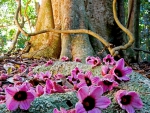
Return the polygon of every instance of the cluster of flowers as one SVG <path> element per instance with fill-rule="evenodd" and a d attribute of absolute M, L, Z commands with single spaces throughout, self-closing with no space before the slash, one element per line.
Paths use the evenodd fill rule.
<path fill-rule="evenodd" d="M 128 81 L 130 77 L 126 76 L 131 73 L 132 69 L 129 67 L 125 67 L 123 58 L 117 61 L 115 61 L 113 57 L 111 55 L 107 55 L 103 60 L 103 61 L 98 57 L 96 57 L 90 56 L 86 58 L 86 63 L 92 66 L 93 68 L 99 65 L 103 64 L 100 72 L 103 77 L 101 78 L 98 76 L 93 76 L 91 71 L 84 72 L 76 66 L 71 72 L 71 75 L 66 78 L 65 76 L 59 73 L 57 75 L 53 76 L 52 75 L 49 71 L 45 72 L 42 72 L 38 74 L 29 74 L 30 77 L 32 77 L 32 81 L 28 82 L 18 83 L 5 87 L 5 97 L 6 105 L 9 110 L 15 110 L 18 108 L 26 110 L 29 109 L 31 102 L 36 98 L 42 96 L 40 95 L 45 95 L 55 93 L 64 93 L 68 91 L 77 91 L 77 97 L 79 100 L 76 104 L 74 109 L 66 110 L 64 108 L 60 108 L 60 112 L 56 107 L 53 111 L 53 113 L 101 113 L 101 109 L 107 108 L 111 103 L 110 99 L 105 96 L 103 96 L 103 93 L 110 91 L 115 87 L 117 87 L 121 81 Z M 116 102 L 120 105 L 121 108 L 126 110 L 129 113 L 133 113 L 135 112 L 134 108 L 141 109 L 143 106 L 142 100 L 141 100 L 139 95 L 134 91 L 120 90 L 116 92 L 115 97 Z M 68 86 L 62 83 L 63 84 L 58 83 L 59 80 L 63 81 L 67 80 L 66 81 L 71 84 L 71 87 Z M 45 65 L 46 66 L 53 65 L 53 61 L 49 60 Z M 68 57 L 64 57 L 63 56 L 62 61 L 68 61 Z M 75 61 L 77 62 L 81 62 L 81 60 L 77 58 Z"/>

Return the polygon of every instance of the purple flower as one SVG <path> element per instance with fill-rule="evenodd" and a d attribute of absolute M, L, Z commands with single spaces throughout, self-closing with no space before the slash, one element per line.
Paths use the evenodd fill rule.
<path fill-rule="evenodd" d="M 0 95 L 0 104 L 5 103 L 5 95 Z"/>
<path fill-rule="evenodd" d="M 7 74 L 3 73 L 0 75 L 0 81 L 4 81 L 7 80 L 8 76 Z"/>
<path fill-rule="evenodd" d="M 46 84 L 44 88 L 44 92 L 45 94 L 58 93 L 64 93 L 65 91 L 63 87 L 55 82 L 51 80 L 47 79 L 46 82 Z"/>
<path fill-rule="evenodd" d="M 77 58 L 75 58 L 74 61 L 77 62 L 81 62 L 81 59 Z"/>
<path fill-rule="evenodd" d="M 88 56 L 86 59 L 86 63 L 90 65 L 92 65 L 92 67 L 95 67 L 101 64 L 101 59 L 98 57 Z"/>
<path fill-rule="evenodd" d="M 50 61 L 47 61 L 45 65 L 46 67 L 52 65 L 53 65 L 53 61 L 52 60 L 48 60 Z"/>
<path fill-rule="evenodd" d="M 101 72 L 102 76 L 104 76 L 109 73 L 110 69 L 109 65 L 105 65 L 101 66 Z"/>
<path fill-rule="evenodd" d="M 69 83 L 70 82 L 73 84 L 77 84 L 79 80 L 77 75 L 75 74 L 70 75 L 72 76 L 68 76 Z"/>
<path fill-rule="evenodd" d="M 109 54 L 107 56 L 103 58 L 103 62 L 106 64 L 114 65 L 115 63 L 115 61 L 113 57 Z"/>
<path fill-rule="evenodd" d="M 104 96 L 100 96 L 103 94 L 103 90 L 101 86 L 94 86 L 86 87 L 88 86 L 84 86 L 80 88 L 77 93 L 77 96 L 79 100 L 79 102 L 77 102 L 75 106 L 76 110 L 77 113 L 101 113 L 100 108 L 106 108 L 110 105 L 111 101 L 106 97 Z"/>
<path fill-rule="evenodd" d="M 81 73 L 78 74 L 78 78 L 80 82 L 81 83 L 77 84 L 78 88 L 84 86 L 89 86 L 97 84 L 100 79 L 101 78 L 94 76 L 96 77 L 93 76 L 91 71 L 86 72 L 85 74 Z"/>
<path fill-rule="evenodd" d="M 117 61 L 115 66 L 109 71 L 109 73 L 115 76 L 117 80 L 124 81 L 128 81 L 129 79 L 129 77 L 125 75 L 132 73 L 130 72 L 132 72 L 132 68 L 130 67 L 124 67 L 124 60 L 122 57 L 121 59 Z"/>
<path fill-rule="evenodd" d="M 51 73 L 48 71 L 44 72 L 46 73 L 42 72 L 39 74 L 39 78 L 40 80 L 44 80 L 45 81 L 51 77 Z"/>
<path fill-rule="evenodd" d="M 77 67 L 76 67 L 71 71 L 71 75 L 79 75 L 77 74 L 82 73 L 82 70 Z"/>
<path fill-rule="evenodd" d="M 21 107 L 19 108 L 25 110 L 29 109 L 31 103 L 34 99 L 35 98 L 35 94 L 34 90 L 28 87 L 26 83 L 23 84 L 19 86 L 20 85 L 13 87 L 8 87 L 5 89 L 6 97 L 6 107 L 10 110 L 15 110 L 19 107 Z"/>
<path fill-rule="evenodd" d="M 61 59 L 61 61 L 66 62 L 64 61 L 69 61 L 69 58 L 67 56 L 63 56 Z"/>
<path fill-rule="evenodd" d="M 44 94 L 44 90 L 42 85 L 37 85 L 35 91 L 36 89 L 36 93 L 37 97 L 38 97 Z"/>
<path fill-rule="evenodd" d="M 142 100 L 141 100 L 139 95 L 135 92 L 133 91 L 120 90 L 116 92 L 115 97 L 115 98 L 117 102 L 120 106 L 123 110 L 124 109 L 129 113 L 134 113 L 135 112 L 134 108 L 141 109 L 143 106 Z"/>
<path fill-rule="evenodd" d="M 82 69 L 81 71 L 78 67 L 75 67 L 71 72 L 71 76 L 68 76 L 69 81 L 73 83 L 73 84 L 77 84 L 79 82 L 78 75 L 78 74 L 82 73 Z"/>
<path fill-rule="evenodd" d="M 118 86 L 118 84 L 115 80 L 114 82 L 114 76 L 109 74 L 105 75 L 99 82 L 98 85 L 101 85 L 103 89 L 103 92 L 109 91 L 113 89 L 114 87 Z"/>
<path fill-rule="evenodd" d="M 23 81 L 23 78 L 19 75 L 17 74 L 13 76 L 13 80 L 16 81 Z"/>

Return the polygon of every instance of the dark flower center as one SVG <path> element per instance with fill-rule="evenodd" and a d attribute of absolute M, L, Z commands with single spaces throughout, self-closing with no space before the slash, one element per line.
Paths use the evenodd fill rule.
<path fill-rule="evenodd" d="M 73 76 L 72 81 L 76 81 L 77 79 L 76 80 Z"/>
<path fill-rule="evenodd" d="M 91 86 L 92 84 L 90 79 L 86 77 L 85 78 L 85 79 L 87 86 Z"/>
<path fill-rule="evenodd" d="M 95 99 L 90 96 L 89 96 L 85 98 L 82 103 L 84 108 L 85 108 L 86 111 L 92 110 L 95 106 Z"/>
<path fill-rule="evenodd" d="M 121 102 L 123 105 L 127 105 L 130 104 L 131 100 L 131 96 L 129 95 L 125 95 L 121 97 Z"/>
<path fill-rule="evenodd" d="M 18 101 L 22 101 L 27 99 L 27 93 L 24 91 L 20 91 L 18 92 L 14 95 L 14 99 Z"/>
<path fill-rule="evenodd" d="M 122 77 L 122 74 L 120 70 L 115 69 L 114 73 L 115 71 L 115 73 L 118 77 Z"/>
<path fill-rule="evenodd" d="M 107 57 L 106 62 L 111 62 L 111 60 L 112 59 L 108 58 Z"/>
<path fill-rule="evenodd" d="M 94 60 L 94 64 L 97 64 L 97 60 Z"/>
<path fill-rule="evenodd" d="M 108 86 L 112 85 L 114 83 L 107 80 L 104 80 L 103 83 Z"/>
<path fill-rule="evenodd" d="M 76 70 L 76 76 L 79 72 L 79 70 Z"/>

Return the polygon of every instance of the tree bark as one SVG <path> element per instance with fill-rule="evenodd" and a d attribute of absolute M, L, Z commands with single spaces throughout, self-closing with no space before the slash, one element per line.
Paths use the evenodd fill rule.
<path fill-rule="evenodd" d="M 128 16 L 127 27 L 131 32 L 131 34 L 132 32 L 135 39 L 134 46 L 133 44 L 132 48 L 129 48 L 126 53 L 127 53 L 127 56 L 130 61 L 128 62 L 138 62 L 139 58 L 139 52 L 136 52 L 132 49 L 135 48 L 139 48 L 139 21 L 140 5 L 140 0 L 129 0 L 128 3 Z"/>
<path fill-rule="evenodd" d="M 55 29 L 59 30 L 80 29 L 89 29 L 98 34 L 104 38 L 109 42 L 112 42 L 115 46 L 114 42 L 118 42 L 118 38 L 116 37 L 117 31 L 113 33 L 116 26 L 114 20 L 112 10 L 112 1 L 114 0 L 82 0 L 84 1 L 78 0 L 61 0 L 61 2 L 58 0 L 52 0 L 53 13 L 54 15 L 51 14 L 50 9 L 50 3 L 49 5 L 50 0 L 43 0 L 40 9 L 36 26 L 36 31 L 38 31 L 53 28 L 52 23 L 50 19 L 54 16 L 54 21 Z M 108 44 L 110 44 L 109 43 L 104 46 L 103 45 L 100 41 L 86 34 L 73 34 L 63 33 L 59 34 L 55 33 L 43 33 L 45 34 L 40 34 L 36 36 L 31 37 L 30 41 L 31 45 L 31 48 L 28 54 L 23 55 L 23 57 L 31 57 L 38 58 L 42 57 L 49 58 L 60 58 L 64 56 L 66 56 L 73 60 L 76 58 L 80 58 L 83 62 L 87 56 L 94 56 L 92 55 L 104 57 L 106 55 L 107 51 L 103 52 L 103 54 L 99 54 L 103 49 L 110 48 Z M 120 38 L 120 42 L 123 41 L 123 38 Z M 113 42 L 111 41 L 114 40 Z"/>

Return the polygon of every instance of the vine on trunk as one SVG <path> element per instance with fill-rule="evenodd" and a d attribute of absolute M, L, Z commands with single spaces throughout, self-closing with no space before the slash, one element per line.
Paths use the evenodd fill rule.
<path fill-rule="evenodd" d="M 53 27 L 50 29 L 43 30 L 36 32 L 32 33 L 28 33 L 23 30 L 18 21 L 18 16 L 19 10 L 21 6 L 21 0 L 19 0 L 19 4 L 16 13 L 17 11 L 15 18 L 15 22 L 18 27 L 18 28 L 21 32 L 23 34 L 26 36 L 34 36 L 40 34 L 49 32 L 62 33 L 74 33 L 72 34 L 81 33 L 88 34 L 96 38 L 103 43 L 105 47 L 107 47 L 111 55 L 115 56 L 118 55 L 118 51 L 120 50 L 124 50 L 130 47 L 134 42 L 134 38 L 131 32 L 126 28 L 122 25 L 118 19 L 116 9 L 116 0 L 113 0 L 113 13 L 115 21 L 120 28 L 129 36 L 129 40 L 128 43 L 124 44 L 126 45 L 119 46 L 112 48 L 111 44 L 112 46 L 112 44 L 108 42 L 103 38 L 97 34 L 89 30 L 83 29 L 67 30 L 62 30 L 52 29 L 54 28 L 53 24 L 54 24 L 53 20 L 52 23 L 51 23 Z M 53 15 L 51 12 L 51 16 L 53 17 Z M 52 5 L 51 8 L 52 10 Z"/>

